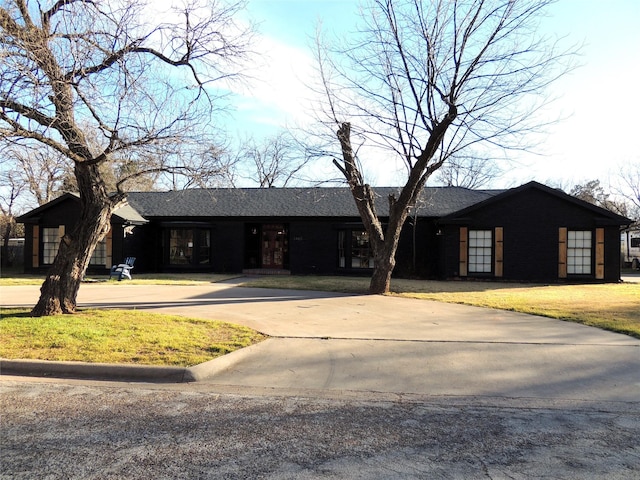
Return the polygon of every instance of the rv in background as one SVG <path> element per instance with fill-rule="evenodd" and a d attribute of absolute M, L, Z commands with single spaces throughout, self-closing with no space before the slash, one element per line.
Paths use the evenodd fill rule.
<path fill-rule="evenodd" d="M 640 229 L 630 229 L 622 232 L 621 237 L 621 254 L 622 266 L 629 267 L 636 269 L 640 269 Z"/>

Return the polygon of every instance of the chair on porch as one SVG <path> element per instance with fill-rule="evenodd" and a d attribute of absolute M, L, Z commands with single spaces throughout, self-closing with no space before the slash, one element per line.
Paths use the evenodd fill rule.
<path fill-rule="evenodd" d="M 132 279 L 131 275 L 131 271 L 134 267 L 134 264 L 136 257 L 126 257 L 124 263 L 112 266 L 110 272 L 110 278 L 117 277 L 119 282 L 124 278 Z"/>

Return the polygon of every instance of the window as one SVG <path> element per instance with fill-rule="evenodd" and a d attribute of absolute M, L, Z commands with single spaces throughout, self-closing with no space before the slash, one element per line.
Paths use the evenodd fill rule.
<path fill-rule="evenodd" d="M 344 269 L 346 266 L 346 250 L 345 252 L 346 237 L 347 231 L 339 231 L 338 245 L 339 267 Z"/>
<path fill-rule="evenodd" d="M 208 230 L 200 230 L 200 234 L 198 262 L 201 264 L 209 264 L 211 255 L 211 232 Z"/>
<path fill-rule="evenodd" d="M 371 251 L 368 232 L 364 231 L 352 231 L 351 254 L 351 268 L 373 268 L 373 256 Z"/>
<path fill-rule="evenodd" d="M 103 239 L 98 243 L 90 260 L 89 265 L 95 265 L 106 266 L 106 239 Z"/>
<path fill-rule="evenodd" d="M 354 230 L 347 229 L 338 231 L 338 264 L 339 268 L 357 269 L 366 269 L 373 268 L 374 264 L 374 260 L 368 234 L 366 231 L 358 229 Z"/>
<path fill-rule="evenodd" d="M 468 270 L 471 273 L 492 273 L 492 230 L 469 230 L 469 247 Z"/>
<path fill-rule="evenodd" d="M 170 251 L 169 262 L 172 265 L 181 265 L 190 264 L 193 254 L 193 229 L 170 229 L 169 253 Z"/>
<path fill-rule="evenodd" d="M 170 265 L 182 266 L 195 265 L 209 265 L 211 262 L 211 232 L 209 229 L 187 228 L 173 228 L 169 230 L 169 256 L 168 261 Z"/>
<path fill-rule="evenodd" d="M 592 270 L 592 231 L 568 231 L 567 236 L 567 274 L 591 274 Z"/>
<path fill-rule="evenodd" d="M 58 227 L 51 228 L 42 228 L 42 237 L 43 251 L 42 264 L 52 264 L 54 260 L 57 253 L 60 241 L 60 231 Z"/>

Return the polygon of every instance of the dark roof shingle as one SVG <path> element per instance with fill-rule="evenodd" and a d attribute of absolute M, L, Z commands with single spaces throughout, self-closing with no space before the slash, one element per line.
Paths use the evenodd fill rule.
<path fill-rule="evenodd" d="M 358 217 L 358 212 L 349 189 L 345 188 L 277 188 L 189 189 L 180 191 L 160 192 L 133 192 L 128 194 L 128 204 L 145 218 L 242 217 Z M 446 215 L 484 200 L 500 192 L 496 190 L 473 190 L 457 187 L 430 187 L 423 189 L 418 206 L 420 216 L 437 217 Z M 378 214 L 383 217 L 388 215 L 388 203 L 386 199 L 391 193 L 398 194 L 400 188 L 390 187 L 380 187 L 373 189 L 378 197 L 376 204 Z"/>

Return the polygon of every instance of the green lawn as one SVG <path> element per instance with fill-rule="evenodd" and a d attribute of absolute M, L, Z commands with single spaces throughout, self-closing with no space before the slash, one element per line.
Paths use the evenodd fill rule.
<path fill-rule="evenodd" d="M 262 341 L 266 336 L 248 328 L 224 322 L 150 313 L 141 311 L 111 310 L 86 310 L 75 314 L 32 318 L 26 309 L 3 309 L 0 321 L 0 357 L 10 359 L 35 359 L 57 361 L 75 361 L 155 365 L 192 366 Z"/>

